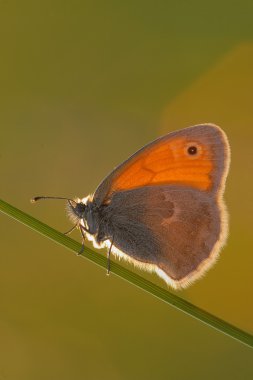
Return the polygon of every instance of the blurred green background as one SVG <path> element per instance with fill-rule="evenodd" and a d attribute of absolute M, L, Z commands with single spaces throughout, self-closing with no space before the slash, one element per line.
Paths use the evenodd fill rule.
<path fill-rule="evenodd" d="M 201 122 L 214 122 L 225 130 L 231 142 L 232 163 L 226 191 L 226 199 L 230 214 L 230 234 L 228 242 L 217 264 L 206 276 L 187 290 L 179 292 L 182 297 L 233 324 L 252 333 L 253 329 L 252 269 L 253 263 L 252 205 L 253 183 L 252 175 L 253 101 L 253 1 L 127 1 L 4 1 L 0 2 L 0 133 L 0 158 L 1 198 L 63 232 L 71 226 L 65 215 L 65 204 L 59 201 L 31 206 L 29 199 L 34 195 L 84 196 L 92 192 L 107 173 L 139 148 L 161 134 Z M 108 278 L 103 270 L 3 215 L 0 215 L 1 231 L 0 276 L 0 380 L 89 379 L 253 379 L 252 350 L 198 322 L 112 275 Z M 163 285 L 155 276 L 147 277 Z M 80 239 L 76 232 L 73 237 Z"/>

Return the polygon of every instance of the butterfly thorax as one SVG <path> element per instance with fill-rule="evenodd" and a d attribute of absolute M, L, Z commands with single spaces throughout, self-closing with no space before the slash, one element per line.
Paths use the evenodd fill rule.
<path fill-rule="evenodd" d="M 91 201 L 88 201 L 86 205 L 84 216 L 83 218 L 87 227 L 88 230 L 91 235 L 96 235 L 98 231 L 99 227 L 99 209 L 95 203 Z"/>

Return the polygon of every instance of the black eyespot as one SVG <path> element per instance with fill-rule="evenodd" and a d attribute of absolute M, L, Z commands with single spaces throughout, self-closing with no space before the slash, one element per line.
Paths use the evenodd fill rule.
<path fill-rule="evenodd" d="M 196 155 L 197 153 L 197 147 L 195 146 L 190 146 L 187 151 L 188 151 L 188 154 L 192 155 Z"/>

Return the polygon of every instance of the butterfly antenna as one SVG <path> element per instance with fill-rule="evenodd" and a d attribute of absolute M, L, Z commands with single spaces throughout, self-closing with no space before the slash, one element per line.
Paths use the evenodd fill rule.
<path fill-rule="evenodd" d="M 51 199 L 66 200 L 70 202 L 70 201 L 76 203 L 77 203 L 77 202 L 71 199 L 63 197 L 59 197 L 47 196 L 36 196 L 38 197 L 34 197 L 31 199 L 31 203 L 34 203 L 42 199 L 46 200 L 47 199 Z"/>

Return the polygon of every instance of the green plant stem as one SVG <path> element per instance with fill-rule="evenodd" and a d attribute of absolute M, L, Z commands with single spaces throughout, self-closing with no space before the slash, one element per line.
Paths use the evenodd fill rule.
<path fill-rule="evenodd" d="M 253 336 L 246 332 L 209 313 L 192 304 L 167 290 L 160 287 L 125 268 L 115 262 L 111 262 L 111 272 L 126 280 L 158 298 L 202 322 L 231 337 L 253 348 Z M 81 244 L 74 240 L 43 223 L 0 199 L 0 211 L 20 222 L 43 235 L 75 252 L 80 252 Z M 104 268 L 107 268 L 107 260 L 105 256 L 94 251 L 86 247 L 84 251 L 81 255 L 96 264 Z"/>

